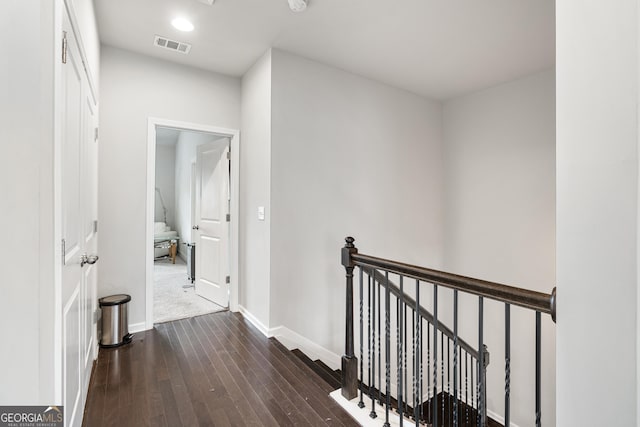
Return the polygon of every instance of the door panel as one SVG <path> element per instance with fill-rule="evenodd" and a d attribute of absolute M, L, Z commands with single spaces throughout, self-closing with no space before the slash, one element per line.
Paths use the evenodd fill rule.
<path fill-rule="evenodd" d="M 229 286 L 227 282 L 227 277 L 229 273 L 229 223 L 227 217 L 229 203 L 229 162 L 227 155 L 229 148 L 229 141 L 227 137 L 198 147 L 196 161 L 196 224 L 198 228 L 195 233 L 196 249 L 196 277 L 195 286 L 197 294 L 214 302 L 224 307 L 228 307 L 229 297 Z"/>
<path fill-rule="evenodd" d="M 97 279 L 97 267 L 94 265 L 86 269 L 84 276 L 84 282 L 86 285 L 82 287 L 81 311 L 82 317 L 81 321 L 82 331 L 82 374 L 82 387 L 83 391 L 87 390 L 89 383 L 91 373 L 92 363 L 94 359 L 94 354 L 95 338 L 94 334 L 95 326 L 93 319 L 93 311 L 94 303 L 96 296 L 94 290 Z"/>
<path fill-rule="evenodd" d="M 223 182 L 223 175 L 226 169 L 220 165 L 220 157 L 223 153 L 224 148 L 217 148 L 219 149 L 202 150 L 201 159 L 201 170 L 200 174 L 201 182 L 200 202 L 201 210 L 200 214 L 203 221 L 221 222 L 226 212 L 220 192 L 220 187 Z"/>
<path fill-rule="evenodd" d="M 221 258 L 220 254 L 222 250 L 220 247 L 221 243 L 220 239 L 214 237 L 202 236 L 200 242 L 201 249 L 209 261 L 205 261 L 201 266 L 200 280 L 208 286 L 201 287 L 202 296 L 211 300 L 215 300 L 215 295 L 217 292 L 221 292 L 220 288 L 222 285 L 220 281 L 221 276 L 225 273 L 224 270 L 220 264 Z"/>
<path fill-rule="evenodd" d="M 91 244 L 92 239 L 95 237 L 94 220 L 97 216 L 97 146 L 95 134 L 97 125 L 95 110 L 91 96 L 87 91 L 84 95 L 84 130 L 84 137 L 82 141 L 83 147 L 82 175 L 81 180 L 82 188 L 83 216 L 82 214 L 83 228 L 83 236 L 86 243 Z"/>
<path fill-rule="evenodd" d="M 81 365 L 81 355 L 80 330 L 81 326 L 79 292 L 81 283 L 77 283 L 76 290 L 72 295 L 65 305 L 63 311 L 63 351 L 65 356 L 63 360 L 64 383 L 65 391 L 64 395 L 65 421 L 68 426 L 80 425 L 78 418 L 82 412 L 79 408 L 81 404 L 80 403 L 81 378 L 79 374 L 79 369 Z"/>

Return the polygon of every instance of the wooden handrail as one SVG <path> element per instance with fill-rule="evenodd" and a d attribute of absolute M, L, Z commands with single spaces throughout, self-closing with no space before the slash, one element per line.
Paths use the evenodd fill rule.
<path fill-rule="evenodd" d="M 350 260 L 353 265 L 375 268 L 453 289 L 522 307 L 549 314 L 555 322 L 556 303 L 556 289 L 554 288 L 551 294 L 544 293 L 487 281 L 454 274 L 389 260 L 358 253 L 353 251 L 350 255 Z"/>
<path fill-rule="evenodd" d="M 370 276 L 373 275 L 375 280 L 384 286 L 387 277 L 372 267 L 362 266 L 363 271 Z M 457 340 L 459 346 L 475 359 L 479 361 L 479 355 L 478 351 L 465 341 L 458 337 Z M 433 315 L 422 306 L 419 307 L 419 315 L 433 326 L 434 322 Z M 452 341 L 454 341 L 455 337 L 454 333 L 446 326 L 440 322 L 438 324 L 438 330 L 442 332 L 447 337 Z M 388 283 L 390 291 L 396 298 L 400 298 L 401 294 L 400 290 L 396 284 L 389 280 Z M 413 309 L 417 305 L 414 299 L 405 294 L 403 298 L 407 306 Z"/>

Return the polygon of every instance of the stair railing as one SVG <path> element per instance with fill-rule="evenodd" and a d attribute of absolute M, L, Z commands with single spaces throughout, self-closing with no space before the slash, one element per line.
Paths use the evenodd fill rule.
<path fill-rule="evenodd" d="M 472 425 L 482 427 L 487 426 L 486 397 L 486 370 L 489 360 L 489 354 L 484 343 L 484 298 L 505 303 L 505 426 L 510 425 L 510 306 L 515 305 L 535 311 L 535 348 L 536 356 L 535 389 L 535 424 L 541 426 L 541 313 L 550 314 L 555 322 L 555 287 L 551 294 L 542 293 L 397 262 L 358 253 L 353 237 L 347 237 L 345 246 L 342 250 L 342 263 L 346 271 L 346 321 L 345 354 L 342 358 L 342 394 L 348 401 L 361 395 L 357 406 L 365 408 L 365 398 L 371 400 L 370 417 L 377 418 L 376 400 L 384 411 L 385 426 L 389 426 L 390 411 L 396 411 L 402 427 L 406 417 L 417 425 L 425 423 L 434 427 L 449 425 L 456 427 Z M 476 349 L 458 336 L 458 292 L 478 296 L 478 344 Z M 438 287 L 453 289 L 453 331 L 444 325 L 438 317 Z M 354 351 L 354 271 L 359 268 L 359 317 L 360 365 Z M 422 306 L 420 293 L 425 283 L 433 286 L 432 314 Z M 390 273 L 399 277 L 398 286 L 389 279 Z M 405 279 L 413 279 L 415 286 L 405 287 Z M 367 376 L 364 370 L 365 359 L 367 363 Z M 394 358 L 395 371 L 390 369 Z M 409 287 L 415 298 L 408 295 Z M 390 386 L 395 376 L 395 387 Z M 384 357 L 384 374 L 381 369 Z M 381 328 L 384 319 L 384 334 Z"/>
<path fill-rule="evenodd" d="M 394 282 L 389 279 L 389 275 L 367 266 L 360 266 L 360 271 L 367 275 L 367 287 L 365 294 L 369 295 L 372 290 L 389 289 L 390 300 L 395 302 L 395 324 L 392 314 L 390 321 L 395 327 L 396 337 L 401 336 L 400 331 L 407 333 L 407 322 L 405 318 L 418 319 L 418 323 L 412 322 L 411 342 L 421 347 L 426 323 L 427 342 L 427 400 L 438 394 L 431 392 L 429 369 L 432 363 L 436 364 L 439 356 L 441 363 L 440 382 L 435 377 L 433 384 L 437 387 L 438 383 L 443 387 L 445 383 L 444 361 L 446 356 L 447 384 L 446 396 L 440 393 L 441 397 L 437 401 L 438 411 L 435 411 L 432 404 L 422 402 L 425 398 L 422 385 L 417 383 L 409 394 L 407 378 L 409 369 L 405 369 L 407 349 L 407 339 L 396 341 L 396 358 L 397 373 L 403 373 L 396 381 L 401 392 L 383 394 L 379 385 L 377 390 L 378 398 L 381 404 L 385 403 L 381 397 L 389 395 L 391 406 L 401 415 L 408 414 L 411 418 L 430 422 L 440 420 L 448 425 L 453 425 L 453 414 L 460 415 L 464 426 L 474 424 L 478 416 L 486 419 L 486 400 L 474 400 L 474 371 L 479 384 L 486 385 L 486 369 L 489 363 L 489 354 L 486 344 L 483 348 L 483 365 L 479 363 L 480 353 L 441 322 L 437 321 L 429 311 L 400 289 Z M 366 346 L 375 352 L 375 342 L 372 346 L 369 341 L 372 333 L 375 339 L 376 327 L 369 327 L 370 302 L 360 298 L 367 309 L 367 343 L 361 342 L 361 347 Z M 464 357 L 466 374 L 463 378 L 462 370 L 451 373 L 451 347 L 453 343 L 455 362 L 454 366 L 462 368 L 463 364 L 457 365 L 458 354 Z M 375 417 L 375 391 L 371 393 L 371 387 L 375 388 L 375 375 L 366 386 L 372 402 L 372 411 L 369 416 Z M 401 407 L 397 401 L 403 401 L 402 397 L 406 398 L 411 394 L 413 407 L 405 401 Z M 434 354 L 431 350 L 431 329 L 435 335 Z M 420 355 L 424 353 L 422 348 L 408 349 Z M 458 400 L 452 397 L 458 395 L 460 399 L 460 403 L 465 406 L 458 409 Z M 362 370 L 365 358 L 363 353 L 360 358 L 360 365 Z M 410 367 L 419 373 L 420 366 L 414 365 Z M 386 298 L 386 294 L 378 297 L 378 306 L 382 298 Z M 436 346 L 439 332 L 440 346 Z M 472 378 L 470 391 L 468 377 Z M 362 323 L 359 330 L 363 331 Z M 436 354 L 439 347 L 440 355 Z M 462 378 L 466 379 L 463 386 Z M 404 284 L 402 275 L 400 281 Z M 361 388 L 361 403 L 363 393 Z M 378 340 L 380 335 L 378 326 Z M 445 356 L 445 342 L 447 351 Z"/>

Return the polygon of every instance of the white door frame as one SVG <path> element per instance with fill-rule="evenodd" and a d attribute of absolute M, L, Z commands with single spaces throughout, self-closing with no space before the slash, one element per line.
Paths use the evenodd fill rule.
<path fill-rule="evenodd" d="M 146 215 L 145 250 L 146 289 L 145 320 L 145 329 L 153 329 L 153 265 L 154 257 L 153 253 L 155 182 L 156 127 L 165 127 L 188 131 L 206 132 L 230 139 L 231 155 L 231 202 L 230 213 L 231 217 L 229 250 L 230 264 L 230 284 L 229 309 L 234 312 L 238 311 L 239 246 L 239 130 L 218 127 L 211 125 L 193 123 L 159 118 L 149 117 L 148 122 L 147 157 Z"/>

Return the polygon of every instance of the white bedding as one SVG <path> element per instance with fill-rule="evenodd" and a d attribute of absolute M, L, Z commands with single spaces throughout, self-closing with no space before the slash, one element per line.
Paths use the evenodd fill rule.
<path fill-rule="evenodd" d="M 156 232 L 154 235 L 154 239 L 155 241 L 168 240 L 172 238 L 176 238 L 178 235 L 177 231 L 166 231 L 162 232 Z"/>
<path fill-rule="evenodd" d="M 172 230 L 163 222 L 156 222 L 154 225 L 154 242 L 160 242 L 172 239 L 177 239 L 178 235 L 177 231 Z M 154 247 L 154 257 L 156 258 L 168 255 L 170 251 L 166 248 L 158 248 Z"/>

